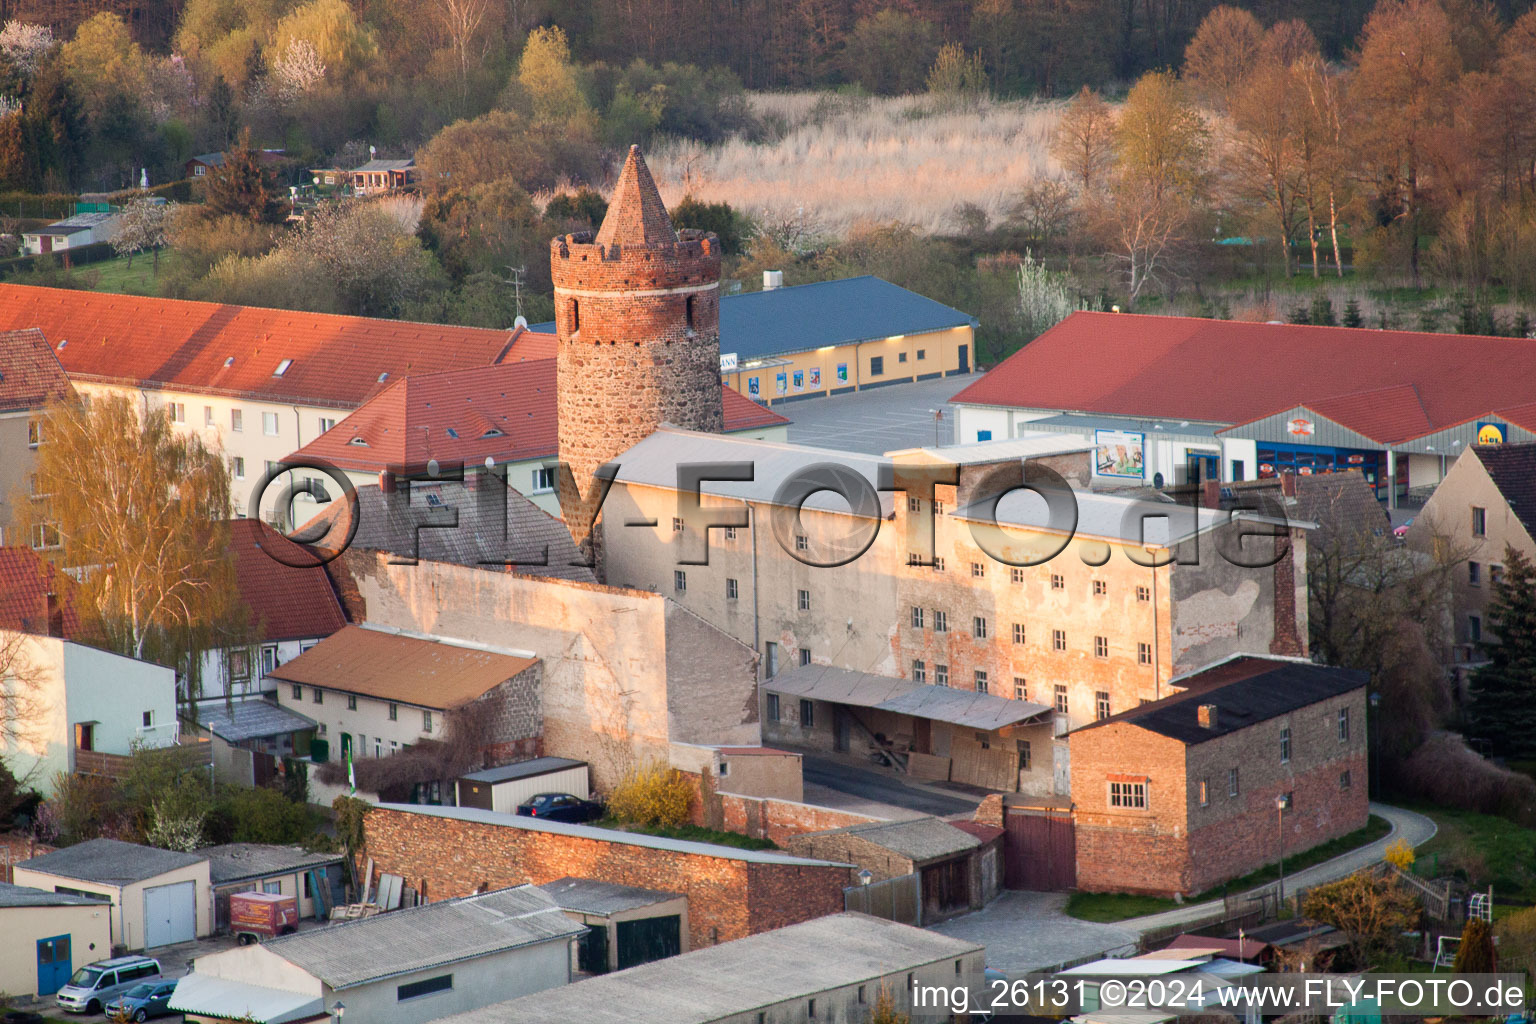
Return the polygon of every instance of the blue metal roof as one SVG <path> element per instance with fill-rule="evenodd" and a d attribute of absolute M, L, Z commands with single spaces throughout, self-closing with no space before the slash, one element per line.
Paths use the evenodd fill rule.
<path fill-rule="evenodd" d="M 980 324 L 970 315 L 874 276 L 857 277 L 721 297 L 721 353 L 735 353 L 741 361 L 857 342 Z M 551 322 L 530 326 L 534 332 L 554 333 L 555 325 Z"/>

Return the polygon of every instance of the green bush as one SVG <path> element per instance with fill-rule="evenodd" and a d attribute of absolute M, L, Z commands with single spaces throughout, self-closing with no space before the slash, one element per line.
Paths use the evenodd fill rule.
<path fill-rule="evenodd" d="M 688 822 L 695 786 L 683 773 L 661 763 L 652 761 L 631 769 L 609 794 L 608 812 L 620 820 L 646 826 L 676 827 Z"/>

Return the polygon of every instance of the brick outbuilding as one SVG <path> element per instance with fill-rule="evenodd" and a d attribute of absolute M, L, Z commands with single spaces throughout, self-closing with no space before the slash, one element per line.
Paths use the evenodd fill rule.
<path fill-rule="evenodd" d="M 366 850 L 378 873 L 398 874 L 431 901 L 523 883 L 541 885 L 569 876 L 676 893 L 688 897 L 689 945 L 694 949 L 843 911 L 843 889 L 853 883 L 853 865 L 799 857 L 773 851 L 755 851 L 537 819 L 470 808 L 383 804 L 369 811 L 364 822 Z"/>
<path fill-rule="evenodd" d="M 1096 722 L 1069 734 L 1079 889 L 1098 891 L 1195 894 L 1278 860 L 1282 847 L 1287 857 L 1363 827 L 1368 819 L 1365 673 L 1315 665 L 1298 659 L 1237 657 L 1175 682 L 1184 692 Z"/>

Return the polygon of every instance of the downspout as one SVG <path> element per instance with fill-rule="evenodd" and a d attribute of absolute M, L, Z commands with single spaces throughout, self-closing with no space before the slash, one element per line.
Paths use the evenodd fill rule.
<path fill-rule="evenodd" d="M 1159 598 L 1157 580 L 1157 568 L 1154 557 L 1154 563 L 1151 568 L 1152 594 L 1152 601 L 1154 621 L 1153 663 L 1154 669 L 1155 699 L 1161 699 L 1160 631 L 1159 612 Z"/>
<path fill-rule="evenodd" d="M 744 501 L 748 516 L 748 527 L 750 536 L 754 640 L 753 646 L 760 659 L 760 665 L 764 665 L 764 673 L 767 669 L 763 662 L 760 635 L 758 569 L 758 560 L 755 523 L 755 507 L 749 502 Z"/>

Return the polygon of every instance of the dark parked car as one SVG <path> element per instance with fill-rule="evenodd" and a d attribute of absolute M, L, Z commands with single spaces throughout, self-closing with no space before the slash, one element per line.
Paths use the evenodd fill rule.
<path fill-rule="evenodd" d="M 517 807 L 517 814 L 562 822 L 579 823 L 594 820 L 604 816 L 604 808 L 600 804 L 565 793 L 546 793 L 537 795 Z"/>
<path fill-rule="evenodd" d="M 123 1019 L 139 1022 L 170 1013 L 169 1002 L 174 993 L 177 984 L 174 980 L 140 984 L 106 1005 L 104 1009 L 109 1020 Z"/>

